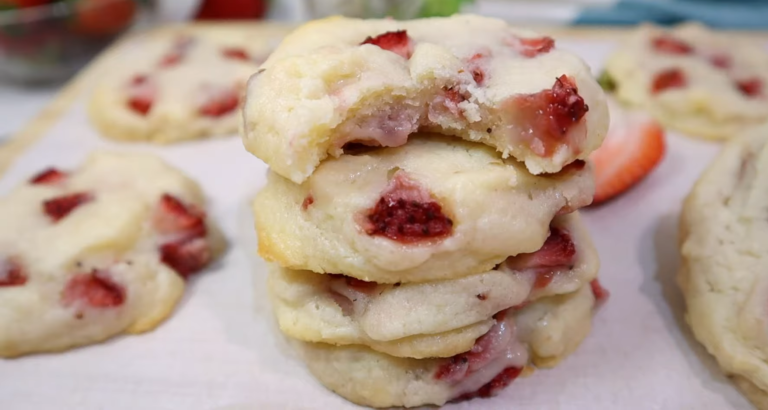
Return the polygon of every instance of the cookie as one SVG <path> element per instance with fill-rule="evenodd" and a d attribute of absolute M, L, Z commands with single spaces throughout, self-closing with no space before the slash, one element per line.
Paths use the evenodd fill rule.
<path fill-rule="evenodd" d="M 556 174 L 534 176 L 528 173 L 523 165 L 511 158 L 503 159 L 490 147 L 447 137 L 421 135 L 412 136 L 408 144 L 401 147 L 366 150 L 325 161 L 305 183 L 298 185 L 272 172 L 265 187 L 256 197 L 253 206 L 261 256 L 286 268 L 324 273 L 339 273 L 362 280 L 381 283 L 414 282 L 455 278 L 488 271 L 511 255 L 533 252 L 541 248 L 549 233 L 550 222 L 558 214 L 565 214 L 590 203 L 594 190 L 590 167 L 581 161 Z"/>
<path fill-rule="evenodd" d="M 476 338 L 487 331 L 493 315 L 509 308 L 522 306 L 543 297 L 573 292 L 596 278 L 599 266 L 597 254 L 576 212 L 554 218 L 550 235 L 542 248 L 534 253 L 511 257 L 493 270 L 457 279 L 388 285 L 362 281 L 341 275 L 321 275 L 306 271 L 298 271 L 272 266 L 268 283 L 274 308 L 282 333 L 300 340 L 341 345 L 360 344 L 393 356 L 421 358 L 432 357 L 448 357 L 468 350 Z"/>
<path fill-rule="evenodd" d="M 296 346 L 312 374 L 326 387 L 354 403 L 375 407 L 442 405 L 449 401 L 492 396 L 511 383 L 525 369 L 541 361 L 547 366 L 551 366 L 575 350 L 590 330 L 595 297 L 588 285 L 572 293 L 542 299 L 520 310 L 510 310 L 496 316 L 496 322 L 488 333 L 479 338 L 471 350 L 449 358 L 435 359 L 417 359 L 393 357 L 362 346 L 334 346 L 322 343 L 295 342 Z"/>
<path fill-rule="evenodd" d="M 736 381 L 738 385 L 759 408 L 768 410 L 768 361 L 768 313 L 765 308 L 768 297 L 768 258 L 765 215 L 768 192 L 765 187 L 768 180 L 768 124 L 737 139 L 730 141 L 701 177 L 685 201 L 680 222 L 682 266 L 678 277 L 687 307 L 687 320 L 695 336 L 717 360 L 722 370 Z"/>
<path fill-rule="evenodd" d="M 716 33 L 697 23 L 686 23 L 669 30 L 650 25 L 642 25 L 630 37 L 606 62 L 605 72 L 610 86 L 614 86 L 617 97 L 624 103 L 645 108 L 668 127 L 697 137 L 712 139 L 729 139 L 750 127 L 768 120 L 768 53 L 757 44 L 723 33 Z"/>
<path fill-rule="evenodd" d="M 450 135 L 485 144 L 509 157 L 522 161 L 532 174 L 554 173 L 578 159 L 584 159 L 601 144 L 608 127 L 608 115 L 604 95 L 584 62 L 574 54 L 556 48 L 554 39 L 529 31 L 512 28 L 501 20 L 471 15 L 405 21 L 386 20 L 362 20 L 336 17 L 310 22 L 291 33 L 249 81 L 244 109 L 244 142 L 247 149 L 265 162 L 278 174 L 296 183 L 303 183 L 326 156 L 339 157 L 348 143 L 390 147 L 402 146 L 415 131 L 427 131 Z"/>
<path fill-rule="evenodd" d="M 206 267 L 224 249 L 223 239 L 204 213 L 204 198 L 195 182 L 156 157 L 144 154 L 97 153 L 90 156 L 82 167 L 71 172 L 47 169 L 21 185 L 0 200 L 0 313 L 0 357 L 10 357 L 39 352 L 52 352 L 100 342 L 122 333 L 142 333 L 153 329 L 169 315 L 183 294 L 186 277 Z"/>
<path fill-rule="evenodd" d="M 235 135 L 241 122 L 239 107 L 247 79 L 267 57 L 271 46 L 268 42 L 275 41 L 274 29 L 268 27 L 261 30 L 214 28 L 160 33 L 144 38 L 131 48 L 127 46 L 122 51 L 121 65 L 112 66 L 94 90 L 89 105 L 90 118 L 100 133 L 107 138 L 128 141 L 141 141 L 164 144 L 213 136 Z"/>

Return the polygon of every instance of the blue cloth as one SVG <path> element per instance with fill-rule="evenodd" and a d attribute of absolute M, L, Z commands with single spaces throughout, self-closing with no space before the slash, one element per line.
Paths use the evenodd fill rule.
<path fill-rule="evenodd" d="M 594 6 L 586 7 L 573 24 L 586 25 L 632 25 L 642 22 L 652 22 L 663 25 L 668 24 L 674 24 L 690 20 L 698 21 L 715 28 L 752 29 L 768 29 L 768 0 L 620 0 L 615 4 L 608 6 Z"/>

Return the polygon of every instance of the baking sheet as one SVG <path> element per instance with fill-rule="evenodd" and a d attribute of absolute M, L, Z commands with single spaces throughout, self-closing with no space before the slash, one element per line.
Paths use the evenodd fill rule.
<path fill-rule="evenodd" d="M 100 149 L 155 152 L 200 182 L 208 195 L 211 215 L 217 220 L 230 241 L 230 250 L 217 265 L 190 280 L 186 296 L 172 317 L 150 334 L 114 338 L 106 343 L 57 354 L 35 355 L 12 360 L 0 360 L 0 409 L 5 410 L 136 410 L 173 409 L 198 410 L 307 409 L 357 409 L 316 382 L 286 345 L 272 319 L 265 293 L 265 266 L 255 255 L 256 243 L 249 206 L 250 199 L 265 182 L 266 166 L 244 150 L 237 136 L 163 147 L 115 143 L 101 139 L 87 121 L 85 106 L 87 92 L 80 94 L 39 138 L 11 164 L 0 182 L 1 195 L 47 165 L 65 168 L 77 166 L 91 150 Z M 555 369 L 538 371 L 529 377 L 518 379 L 497 397 L 449 405 L 446 409 L 697 409 L 750 409 L 750 405 L 718 370 L 714 362 L 683 325 L 682 298 L 673 281 L 678 264 L 676 230 L 681 200 L 720 146 L 670 134 L 667 155 L 654 173 L 635 189 L 607 205 L 583 212 L 602 260 L 601 280 L 612 296 L 595 317 L 593 331 L 578 350 Z M 579 53 L 597 71 L 615 43 L 580 37 L 569 40 L 559 39 L 559 46 Z M 79 79 L 86 91 L 93 76 Z"/>

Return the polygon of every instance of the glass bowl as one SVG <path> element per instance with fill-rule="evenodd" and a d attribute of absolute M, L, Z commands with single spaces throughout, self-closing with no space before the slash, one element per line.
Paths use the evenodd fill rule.
<path fill-rule="evenodd" d="M 12 9 L 0 11 L 0 79 L 9 82 L 27 84 L 59 82 L 69 78 L 116 38 L 131 26 L 138 12 L 138 4 L 132 0 L 72 0 L 25 8 Z"/>

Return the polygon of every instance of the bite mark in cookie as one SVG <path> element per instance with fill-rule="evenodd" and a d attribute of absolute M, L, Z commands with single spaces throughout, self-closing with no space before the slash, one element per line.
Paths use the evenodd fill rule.
<path fill-rule="evenodd" d="M 559 146 L 566 146 L 572 150 L 579 146 L 581 142 L 586 136 L 586 129 L 578 126 L 590 108 L 578 93 L 578 89 L 574 80 L 565 74 L 557 78 L 551 89 L 532 94 L 516 96 L 505 104 L 504 111 L 512 132 L 511 139 L 527 142 L 533 152 L 540 156 L 551 156 Z"/>
<path fill-rule="evenodd" d="M 381 34 L 375 37 L 369 37 L 362 42 L 361 45 L 370 44 L 374 45 L 397 54 L 409 60 L 413 52 L 413 45 L 405 30 L 400 30 L 398 31 L 392 31 Z"/>
<path fill-rule="evenodd" d="M 0 260 L 0 287 L 10 287 L 23 285 L 27 282 L 28 278 L 21 265 L 15 258 L 8 258 Z"/>
<path fill-rule="evenodd" d="M 366 213 L 364 225 L 364 230 L 368 235 L 385 237 L 403 243 L 414 243 L 434 239 L 444 238 L 452 233 L 453 221 L 443 213 L 441 205 L 434 200 L 426 189 L 408 177 L 404 172 L 400 171 L 395 174 L 386 190 L 382 194 L 375 206 Z"/>
<path fill-rule="evenodd" d="M 66 216 L 78 207 L 93 200 L 93 196 L 89 193 L 85 192 L 79 192 L 50 199 L 43 202 L 43 209 L 46 215 L 50 217 L 55 222 L 57 222 Z"/>
<path fill-rule="evenodd" d="M 126 297 L 126 293 L 124 288 L 110 277 L 107 271 L 99 270 L 95 270 L 89 273 L 78 274 L 70 279 L 63 291 L 62 296 L 62 303 L 66 306 L 74 306 L 83 307 L 83 305 L 95 308 L 110 308 L 117 307 L 123 304 Z"/>

